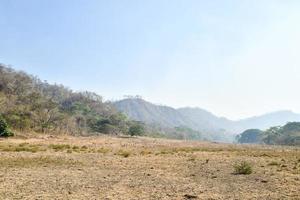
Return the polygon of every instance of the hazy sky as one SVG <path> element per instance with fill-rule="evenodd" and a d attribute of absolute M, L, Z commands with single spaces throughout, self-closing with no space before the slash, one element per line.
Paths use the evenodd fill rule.
<path fill-rule="evenodd" d="M 96 92 L 108 99 L 120 99 L 124 95 L 140 95 L 150 101 L 175 107 L 196 106 L 209 110 L 216 114 L 235 119 L 277 110 L 289 109 L 300 113 L 300 0 L 155 0 L 16 0 L 0 0 L 0 62 L 28 72 L 52 83 L 61 83 L 75 90 L 88 90 Z"/>

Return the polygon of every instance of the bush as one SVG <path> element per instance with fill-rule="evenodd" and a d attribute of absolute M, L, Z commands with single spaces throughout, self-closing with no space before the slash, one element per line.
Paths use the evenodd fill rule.
<path fill-rule="evenodd" d="M 132 154 L 128 151 L 122 150 L 120 150 L 115 154 L 121 156 L 125 158 L 127 158 Z"/>
<path fill-rule="evenodd" d="M 145 130 L 143 124 L 138 122 L 135 122 L 134 124 L 130 126 L 129 131 L 129 135 L 134 136 L 139 136 L 144 134 L 145 132 Z"/>
<path fill-rule="evenodd" d="M 5 120 L 1 115 L 0 118 L 0 137 L 8 137 L 13 136 L 13 134 L 8 128 L 8 126 Z"/>
<path fill-rule="evenodd" d="M 253 172 L 251 164 L 245 161 L 243 161 L 234 165 L 234 174 L 238 175 L 242 174 L 240 175 L 248 175 L 252 173 Z"/>

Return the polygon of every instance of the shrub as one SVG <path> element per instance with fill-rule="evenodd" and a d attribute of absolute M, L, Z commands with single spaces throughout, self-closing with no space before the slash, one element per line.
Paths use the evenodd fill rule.
<path fill-rule="evenodd" d="M 239 175 L 248 175 L 252 173 L 253 172 L 251 164 L 245 161 L 243 161 L 234 165 L 234 174 Z"/>
<path fill-rule="evenodd" d="M 88 147 L 84 145 L 85 146 L 81 146 L 81 151 L 82 151 L 88 150 Z"/>
<path fill-rule="evenodd" d="M 109 152 L 110 150 L 105 148 L 101 148 L 96 151 L 99 153 L 105 154 Z"/>
<path fill-rule="evenodd" d="M 5 120 L 1 115 L 0 117 L 0 137 L 9 137 L 14 135 L 8 128 L 8 126 Z"/>
<path fill-rule="evenodd" d="M 149 155 L 153 153 L 149 150 L 142 150 L 140 153 L 140 155 L 144 155 L 143 156 L 145 155 Z"/>
<path fill-rule="evenodd" d="M 144 134 L 145 133 L 145 129 L 142 123 L 138 122 L 135 122 L 134 124 L 130 126 L 129 131 L 129 135 L 134 136 L 139 136 Z"/>
<path fill-rule="evenodd" d="M 131 153 L 127 151 L 123 150 L 119 150 L 116 154 L 125 158 L 128 158 L 129 157 Z"/>

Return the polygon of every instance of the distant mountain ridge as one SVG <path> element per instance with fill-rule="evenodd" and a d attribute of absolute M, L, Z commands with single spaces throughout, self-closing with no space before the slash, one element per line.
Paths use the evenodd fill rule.
<path fill-rule="evenodd" d="M 255 128 L 264 130 L 272 126 L 279 126 L 284 125 L 288 122 L 299 122 L 300 120 L 300 114 L 292 112 L 293 111 L 287 110 L 281 110 L 283 111 L 278 111 L 269 113 L 262 115 L 249 118 L 240 120 L 235 123 L 238 123 L 241 129 L 244 129 Z"/>
<path fill-rule="evenodd" d="M 181 108 L 177 109 L 178 112 L 191 122 L 192 122 L 193 126 L 192 128 L 196 130 L 199 130 L 207 132 L 213 132 L 232 133 L 229 131 L 227 131 L 232 129 L 232 125 L 234 122 L 230 120 L 223 117 L 218 117 L 210 112 L 200 108 L 196 108 L 184 107 L 186 108 Z"/>
<path fill-rule="evenodd" d="M 167 127 L 171 127 L 186 126 L 198 131 L 216 133 L 225 133 L 231 135 L 235 135 L 240 133 L 247 129 L 254 128 L 263 130 L 273 126 L 285 125 L 288 122 L 300 121 L 300 115 L 291 111 L 280 111 L 269 113 L 262 115 L 235 121 L 227 119 L 223 117 L 219 117 L 206 110 L 199 108 L 192 108 L 188 107 L 176 109 L 172 107 L 157 105 L 146 101 L 140 98 L 129 98 L 114 102 L 114 105 L 118 110 L 126 114 L 130 118 L 134 120 L 141 121 L 151 124 L 158 124 Z"/>

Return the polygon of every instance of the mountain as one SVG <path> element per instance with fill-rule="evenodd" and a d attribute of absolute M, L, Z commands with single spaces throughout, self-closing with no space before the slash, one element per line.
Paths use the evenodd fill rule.
<path fill-rule="evenodd" d="M 171 137 L 186 139 L 197 139 L 219 141 L 232 141 L 234 137 L 224 134 L 227 132 L 221 127 L 217 126 L 217 121 L 226 123 L 227 119 L 219 118 L 208 112 L 204 110 L 197 108 L 189 108 L 175 109 L 171 107 L 159 105 L 154 104 L 146 101 L 140 98 L 128 98 L 113 103 L 114 106 L 120 111 L 126 114 L 130 119 L 144 122 L 154 128 L 153 132 L 158 131 L 164 135 Z"/>
<path fill-rule="evenodd" d="M 217 134 L 222 134 L 227 132 L 225 128 L 232 127 L 233 122 L 229 120 L 224 118 L 220 118 L 205 110 L 198 108 L 185 108 L 175 109 L 171 107 L 158 105 L 148 102 L 140 98 L 129 98 L 115 102 L 114 101 L 114 106 L 120 111 L 124 113 L 131 119 L 144 122 L 148 124 L 154 124 L 159 125 L 163 127 L 169 128 L 174 127 L 188 127 L 200 132 L 204 133 Z"/>
<path fill-rule="evenodd" d="M 223 117 L 218 117 L 215 115 L 203 109 L 199 108 L 194 108 L 187 107 L 183 108 L 180 108 L 176 110 L 183 116 L 192 124 L 193 124 L 192 128 L 198 130 L 202 130 L 206 132 L 224 132 L 230 133 L 233 131 L 228 131 L 233 129 L 234 127 L 234 122 L 230 120 Z"/>
<path fill-rule="evenodd" d="M 116 108 L 127 115 L 132 119 L 145 122 L 149 124 L 157 124 L 168 127 L 174 127 L 185 126 L 201 132 L 213 134 L 219 134 L 236 135 L 248 129 L 259 129 L 264 130 L 272 126 L 277 126 L 286 124 L 288 122 L 300 121 L 300 114 L 294 113 L 291 111 L 279 111 L 236 121 L 230 120 L 223 117 L 219 117 L 201 108 L 192 108 L 188 107 L 176 109 L 166 106 L 156 105 L 139 98 L 128 98 L 114 103 Z"/>
<path fill-rule="evenodd" d="M 119 111 L 123 112 L 130 118 L 134 120 L 141 121 L 145 122 L 149 124 L 158 124 L 162 126 L 168 127 L 183 126 L 189 124 L 190 126 L 190 122 L 179 112 L 175 109 L 167 106 L 162 106 L 153 104 L 139 98 L 131 98 L 115 102 L 114 105 Z"/>
<path fill-rule="evenodd" d="M 126 114 L 130 118 L 134 120 L 141 121 L 145 122 L 149 124 L 156 124 L 160 125 L 164 127 L 178 127 L 183 126 L 191 128 L 195 130 L 211 133 L 223 133 L 227 130 L 233 130 L 234 122 L 225 118 L 218 117 L 211 113 L 205 110 L 198 108 L 188 108 L 190 107 L 176 109 L 166 106 L 156 105 L 146 101 L 140 98 L 129 98 L 127 99 L 121 100 L 114 103 L 114 106 L 120 111 Z"/>
<path fill-rule="evenodd" d="M 271 127 L 272 126 L 280 126 L 285 124 L 288 122 L 296 122 L 300 121 L 300 114 L 295 113 L 291 111 L 285 110 L 281 111 L 279 111 L 265 114 L 260 116 L 257 116 L 241 120 L 240 120 L 236 122 L 241 130 L 243 130 L 251 128 L 255 128 L 264 130 Z"/>

